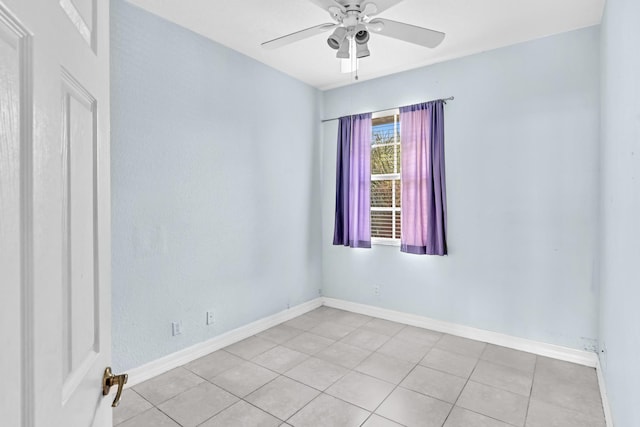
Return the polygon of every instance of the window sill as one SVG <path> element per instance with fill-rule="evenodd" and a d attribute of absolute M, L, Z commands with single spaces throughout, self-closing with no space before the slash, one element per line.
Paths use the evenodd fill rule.
<path fill-rule="evenodd" d="M 373 245 L 392 246 L 400 247 L 400 239 L 382 238 L 372 238 L 371 240 L 371 244 Z"/>

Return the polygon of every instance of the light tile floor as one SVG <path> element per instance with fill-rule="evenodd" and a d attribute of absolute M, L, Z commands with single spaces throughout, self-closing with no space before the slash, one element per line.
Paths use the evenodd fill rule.
<path fill-rule="evenodd" d="M 326 307 L 322 307 L 126 390 L 120 406 L 114 410 L 114 425 L 121 427 L 212 427 L 216 426 L 373 427 L 411 426 L 440 427 L 604 427 L 605 423 L 596 374 L 594 369 L 510 349 Z"/>

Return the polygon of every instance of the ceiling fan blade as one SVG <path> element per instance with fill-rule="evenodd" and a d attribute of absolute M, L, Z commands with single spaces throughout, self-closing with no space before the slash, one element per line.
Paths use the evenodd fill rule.
<path fill-rule="evenodd" d="M 391 20 L 377 18 L 369 22 L 371 28 L 374 32 L 385 36 L 394 38 L 430 48 L 435 48 L 442 42 L 445 37 L 445 33 Z"/>
<path fill-rule="evenodd" d="M 335 0 L 308 0 L 325 10 L 330 10 L 328 9 L 332 7 L 336 7 L 338 8 L 345 13 L 346 9 L 342 4 Z"/>
<path fill-rule="evenodd" d="M 364 0 L 361 6 L 362 10 L 365 10 L 367 4 L 371 4 L 375 6 L 375 11 L 366 14 L 369 16 L 373 16 L 379 14 L 384 11 L 401 2 L 403 0 Z"/>
<path fill-rule="evenodd" d="M 338 24 L 332 23 L 327 23 L 312 27 L 296 32 L 284 36 L 262 43 L 261 46 L 267 49 L 274 49 L 317 35 L 332 29 L 338 26 Z"/>

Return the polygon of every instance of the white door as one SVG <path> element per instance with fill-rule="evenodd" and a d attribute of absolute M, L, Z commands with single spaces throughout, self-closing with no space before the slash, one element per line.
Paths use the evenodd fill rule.
<path fill-rule="evenodd" d="M 107 427 L 111 422 L 110 405 L 114 395 L 102 397 L 101 382 L 104 370 L 110 361 L 110 168 L 109 135 L 109 0 L 0 0 L 0 303 L 0 365 L 3 371 L 0 395 L 0 424 L 4 426 Z"/>

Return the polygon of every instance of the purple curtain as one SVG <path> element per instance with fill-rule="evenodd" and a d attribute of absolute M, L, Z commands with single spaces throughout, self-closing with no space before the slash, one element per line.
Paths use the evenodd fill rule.
<path fill-rule="evenodd" d="M 370 173 L 371 125 L 371 113 L 339 118 L 339 122 L 337 146 L 336 183 L 336 200 L 333 244 L 361 248 L 371 248 L 370 225 Z"/>
<path fill-rule="evenodd" d="M 400 108 L 401 144 L 402 215 L 401 252 L 417 254 L 447 255 L 446 234 L 446 198 L 444 144 L 444 101 L 439 100 Z"/>

